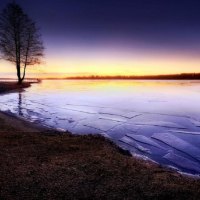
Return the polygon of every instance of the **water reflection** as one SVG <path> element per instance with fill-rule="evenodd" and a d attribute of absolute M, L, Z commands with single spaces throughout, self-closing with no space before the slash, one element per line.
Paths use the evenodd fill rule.
<path fill-rule="evenodd" d="M 18 114 L 19 116 L 23 116 L 22 105 L 22 93 L 21 90 L 18 94 Z"/>

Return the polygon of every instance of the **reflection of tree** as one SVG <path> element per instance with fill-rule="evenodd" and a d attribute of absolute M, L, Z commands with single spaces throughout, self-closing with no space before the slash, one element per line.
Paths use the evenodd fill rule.
<path fill-rule="evenodd" d="M 23 116 L 22 107 L 22 94 L 20 91 L 18 94 L 18 114 L 21 116 Z"/>

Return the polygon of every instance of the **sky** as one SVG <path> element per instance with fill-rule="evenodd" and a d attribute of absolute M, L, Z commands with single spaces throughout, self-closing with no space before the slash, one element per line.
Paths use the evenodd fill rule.
<path fill-rule="evenodd" d="M 36 0 L 15 0 L 24 10 L 37 24 L 40 29 L 44 43 L 45 49 L 45 53 L 44 62 L 39 66 L 29 67 L 28 73 L 35 76 L 52 76 L 53 73 L 55 77 L 98 75 L 143 75 L 162 74 L 191 73 L 200 72 L 200 0 L 50 0 L 46 1 Z M 15 67 L 13 64 L 0 60 L 0 77 L 15 74 Z M 10 0 L 0 0 L 0 10 L 3 9 Z"/>

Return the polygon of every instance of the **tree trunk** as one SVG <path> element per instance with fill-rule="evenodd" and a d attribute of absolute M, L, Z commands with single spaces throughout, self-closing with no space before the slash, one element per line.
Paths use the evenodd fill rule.
<path fill-rule="evenodd" d="M 19 79 L 18 77 L 18 83 L 16 84 L 21 85 L 23 80 L 21 78 Z"/>
<path fill-rule="evenodd" d="M 23 81 L 25 77 L 26 73 L 26 63 L 25 63 L 23 75 L 21 79 Z"/>
<path fill-rule="evenodd" d="M 21 84 L 22 82 L 21 76 L 20 67 L 18 64 L 16 68 L 17 68 L 17 74 L 18 80 L 18 84 Z"/>

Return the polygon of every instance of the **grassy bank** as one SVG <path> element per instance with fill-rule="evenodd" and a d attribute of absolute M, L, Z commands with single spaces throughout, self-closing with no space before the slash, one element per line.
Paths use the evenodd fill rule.
<path fill-rule="evenodd" d="M 0 199 L 91 199 L 171 199 L 199 199 L 200 193 L 200 180 L 195 180 L 190 178 L 184 177 L 179 174 L 160 167 L 152 163 L 140 160 L 129 156 L 109 141 L 99 136 L 74 136 L 69 133 L 63 134 L 50 131 L 45 128 L 35 126 L 32 124 L 10 116 L 0 113 Z"/>

